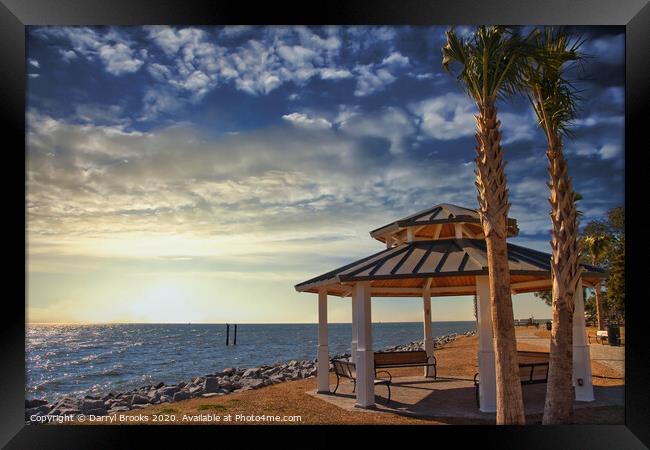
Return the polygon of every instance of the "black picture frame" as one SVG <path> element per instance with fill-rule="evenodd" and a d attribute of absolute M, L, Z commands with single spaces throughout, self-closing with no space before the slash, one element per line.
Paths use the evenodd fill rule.
<path fill-rule="evenodd" d="M 266 443 L 305 447 L 352 445 L 351 438 L 362 434 L 369 439 L 385 443 L 392 439 L 410 446 L 417 445 L 415 438 L 434 445 L 466 446 L 472 440 L 490 448 L 632 449 L 650 447 L 650 365 L 646 310 L 642 287 L 647 267 L 643 253 L 645 212 L 643 179 L 647 171 L 642 157 L 648 142 L 642 142 L 644 119 L 648 120 L 650 39 L 646 33 L 650 28 L 650 6 L 647 0 L 608 1 L 604 0 L 554 0 L 428 1 L 420 0 L 256 3 L 225 1 L 113 0 L 0 0 L 0 92 L 5 164 L 5 212 L 4 216 L 5 244 L 5 270 L 7 291 L 3 300 L 0 351 L 0 412 L 0 444 L 9 448 L 133 448 L 135 439 L 143 439 L 151 447 L 157 440 L 164 444 L 180 437 L 187 444 L 198 445 L 198 439 L 217 444 L 248 448 L 244 442 L 252 437 Z M 506 24 L 623 25 L 626 32 L 626 121 L 625 130 L 626 154 L 625 176 L 628 244 L 626 251 L 626 335 L 625 366 L 626 372 L 625 425 L 493 427 L 469 426 L 437 427 L 309 427 L 229 427 L 129 426 L 111 427 L 79 426 L 24 426 L 25 345 L 25 241 L 21 239 L 26 222 L 24 201 L 26 150 L 24 161 L 18 149 L 25 148 L 25 25 L 39 25 L 244 24 L 384 24 L 388 25 L 481 24 Z M 306 433 L 318 433 L 319 437 L 306 437 Z"/>

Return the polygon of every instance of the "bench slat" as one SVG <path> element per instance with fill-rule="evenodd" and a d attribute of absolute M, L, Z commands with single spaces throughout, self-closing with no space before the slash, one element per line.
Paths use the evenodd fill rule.
<path fill-rule="evenodd" d="M 429 363 L 428 357 L 426 351 L 409 351 L 403 352 L 379 352 L 374 354 L 375 367 L 379 367 L 410 364 L 425 364 Z"/>

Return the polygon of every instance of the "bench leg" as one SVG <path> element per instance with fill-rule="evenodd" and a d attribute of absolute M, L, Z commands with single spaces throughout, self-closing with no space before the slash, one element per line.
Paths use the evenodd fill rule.
<path fill-rule="evenodd" d="M 353 391 L 351 392 L 355 393 L 356 387 L 356 379 L 354 379 L 353 382 Z"/>
<path fill-rule="evenodd" d="M 477 408 L 481 409 L 480 408 L 480 399 L 479 390 L 479 386 L 477 383 L 475 386 L 475 393 Z"/>
<path fill-rule="evenodd" d="M 387 404 L 388 403 L 390 403 L 391 397 L 391 389 L 390 384 L 387 384 L 388 394 Z"/>
<path fill-rule="evenodd" d="M 335 388 L 332 393 L 335 394 L 339 386 L 339 384 L 340 378 L 338 374 L 336 374 L 337 376 L 336 384 Z"/>

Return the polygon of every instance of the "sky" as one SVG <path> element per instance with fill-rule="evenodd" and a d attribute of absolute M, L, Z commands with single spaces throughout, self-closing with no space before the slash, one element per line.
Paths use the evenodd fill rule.
<path fill-rule="evenodd" d="M 296 292 L 293 285 L 385 248 L 367 234 L 371 230 L 422 209 L 444 202 L 477 208 L 473 169 L 476 106 L 454 78 L 440 68 L 446 26 L 424 27 L 213 27 L 138 27 L 27 27 L 27 321 L 32 322 L 159 322 L 306 323 L 318 321 L 316 295 Z M 620 27 L 583 27 L 575 29 L 588 39 L 582 48 L 590 57 L 576 74 L 583 99 L 571 138 L 565 142 L 565 151 L 585 224 L 624 202 L 624 29 Z M 550 228 L 545 143 L 526 97 L 499 103 L 511 207 L 509 216 L 517 219 L 521 233 L 510 242 L 549 252 Z M 373 299 L 373 321 L 420 321 L 423 313 L 421 299 Z M 433 298 L 433 320 L 473 320 L 472 297 Z M 550 308 L 528 293 L 514 296 L 514 318 L 550 318 Z M 330 296 L 329 321 L 350 322 L 350 300 Z M 469 35 L 471 27 L 457 27 L 458 34 Z"/>

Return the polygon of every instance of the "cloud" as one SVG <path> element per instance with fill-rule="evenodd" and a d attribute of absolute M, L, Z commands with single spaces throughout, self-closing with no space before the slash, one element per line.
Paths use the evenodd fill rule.
<path fill-rule="evenodd" d="M 177 111 L 184 105 L 184 101 L 177 96 L 169 89 L 161 88 L 163 89 L 148 89 L 143 96 L 143 107 L 142 114 L 138 120 L 151 120 L 157 118 L 162 113 L 171 113 Z"/>
<path fill-rule="evenodd" d="M 169 56 L 173 56 L 181 49 L 185 47 L 189 49 L 198 46 L 205 36 L 205 32 L 197 28 L 185 28 L 177 30 L 171 27 L 165 26 L 148 26 L 144 28 L 148 33 L 151 40 Z"/>
<path fill-rule="evenodd" d="M 526 112 L 522 113 L 508 112 L 502 112 L 498 113 L 498 117 L 501 122 L 502 138 L 502 145 L 507 145 L 519 141 L 528 141 L 533 140 L 538 129 L 536 118 L 532 109 L 528 108 Z"/>
<path fill-rule="evenodd" d="M 344 108 L 340 111 L 338 117 L 340 129 L 351 136 L 364 137 L 376 137 L 383 138 L 389 141 L 390 145 L 389 149 L 392 154 L 400 153 L 404 151 L 403 142 L 405 137 L 413 133 L 415 129 L 411 119 L 403 110 L 393 107 L 388 107 L 377 113 L 365 114 L 359 114 Z"/>
<path fill-rule="evenodd" d="M 222 36 L 230 38 L 239 36 L 248 32 L 254 28 L 251 26 L 247 26 L 241 25 L 239 26 L 225 26 L 220 32 Z"/>
<path fill-rule="evenodd" d="M 59 52 L 63 60 L 67 62 L 79 55 L 84 56 L 87 60 L 92 61 L 97 58 L 103 62 L 106 71 L 114 75 L 119 75 L 136 72 L 144 64 L 143 60 L 135 56 L 135 52 L 131 47 L 132 43 L 114 28 L 102 33 L 87 27 L 43 27 L 36 30 L 35 34 L 49 40 L 56 40 L 67 43 L 72 46 L 72 50 L 59 47 Z"/>
<path fill-rule="evenodd" d="M 69 62 L 74 59 L 77 58 L 77 54 L 72 50 L 68 50 L 60 49 L 58 51 L 62 58 L 64 62 Z"/>
<path fill-rule="evenodd" d="M 238 90 L 254 95 L 268 94 L 283 84 L 292 82 L 300 87 L 316 76 L 328 80 L 337 80 L 351 77 L 352 73 L 332 63 L 341 44 L 336 36 L 322 37 L 305 27 L 269 27 L 256 39 L 250 39 L 236 47 L 223 47 L 210 40 L 210 36 L 201 29 L 193 28 L 176 29 L 162 26 L 146 27 L 150 39 L 163 50 L 168 57 L 181 56 L 170 63 L 156 62 L 149 67 L 149 71 L 156 80 L 166 82 L 177 88 L 193 92 L 197 98 L 223 83 L 232 82 Z M 225 27 L 220 33 L 229 33 Z"/>
<path fill-rule="evenodd" d="M 624 61 L 624 48 L 625 44 L 624 33 L 612 36 L 606 36 L 588 41 L 584 44 L 583 51 L 592 57 L 597 58 L 597 62 L 612 65 L 621 65 Z"/>
<path fill-rule="evenodd" d="M 353 77 L 353 75 L 350 71 L 346 69 L 328 68 L 323 68 L 319 70 L 320 77 L 325 80 L 333 80 L 344 79 Z"/>
<path fill-rule="evenodd" d="M 130 124 L 131 121 L 124 112 L 124 108 L 120 105 L 116 104 L 77 104 L 74 108 L 74 118 L 81 122 L 94 125 L 120 125 L 122 126 Z"/>
<path fill-rule="evenodd" d="M 402 66 L 408 66 L 410 61 L 408 57 L 403 56 L 400 52 L 394 52 L 390 54 L 390 55 L 383 59 L 382 64 Z"/>
<path fill-rule="evenodd" d="M 379 223 L 436 201 L 471 202 L 474 196 L 472 167 L 458 167 L 442 161 L 419 161 L 398 154 L 389 160 L 369 156 L 367 145 L 360 137 L 333 129 L 285 126 L 211 139 L 190 126 L 173 126 L 142 133 L 112 125 L 98 126 L 70 123 L 32 112 L 28 116 L 28 188 L 27 203 L 30 252 L 134 254 L 134 240 L 145 234 L 161 244 L 159 249 L 149 246 L 146 252 L 190 256 L 178 249 L 195 248 L 205 253 L 204 243 L 221 236 L 233 245 L 227 252 L 259 252 L 252 243 L 270 239 L 282 240 L 333 234 L 348 236 L 340 245 L 367 246 L 370 241 L 357 239 Z M 384 121 L 398 117 L 398 111 L 385 111 Z M 224 252 L 225 248 L 212 243 L 209 252 Z M 296 251 L 304 251 L 304 243 L 295 245 Z M 172 236 L 179 242 L 165 241 L 164 236 Z"/>
<path fill-rule="evenodd" d="M 354 69 L 357 76 L 357 85 L 353 95 L 358 96 L 366 96 L 375 92 L 383 90 L 387 86 L 392 83 L 397 79 L 392 73 L 385 68 L 379 67 L 378 69 L 376 65 L 366 65 L 362 66 L 358 66 Z"/>
<path fill-rule="evenodd" d="M 34 79 L 39 77 L 40 75 L 37 73 L 29 73 L 28 76 L 30 78 L 34 78 Z"/>
<path fill-rule="evenodd" d="M 311 128 L 329 128 L 333 125 L 329 121 L 321 117 L 311 117 L 305 114 L 299 113 L 292 113 L 281 117 L 295 125 L 300 126 Z"/>
<path fill-rule="evenodd" d="M 132 73 L 137 71 L 142 66 L 143 61 L 133 57 L 133 51 L 130 47 L 123 43 L 118 43 L 113 45 L 102 45 L 99 49 L 99 56 L 104 62 L 106 70 L 113 75 L 120 75 L 126 73 Z"/>
<path fill-rule="evenodd" d="M 622 162 L 623 150 L 622 145 L 616 141 L 608 139 L 606 142 L 602 143 L 584 140 L 569 142 L 566 146 L 567 152 L 575 154 L 579 156 L 588 157 L 597 157 L 603 160 L 609 160 L 620 159 Z"/>
<path fill-rule="evenodd" d="M 28 58 L 28 64 L 38 69 L 39 67 L 40 69 L 40 65 L 39 63 L 36 59 Z"/>
<path fill-rule="evenodd" d="M 409 110 L 419 118 L 421 131 L 431 137 L 438 140 L 446 140 L 457 139 L 466 136 L 470 136 L 475 134 L 475 122 L 476 106 L 466 95 L 450 93 L 435 97 L 410 105 Z"/>
<path fill-rule="evenodd" d="M 342 36 L 350 33 L 347 29 L 336 27 L 307 28 L 302 26 L 292 27 L 264 27 L 251 38 L 234 46 L 225 46 L 204 29 L 194 28 L 176 28 L 164 26 L 145 27 L 150 40 L 157 45 L 170 60 L 157 60 L 148 65 L 148 71 L 156 81 L 167 84 L 192 96 L 194 100 L 199 100 L 209 91 L 226 83 L 233 83 L 236 89 L 252 95 L 267 95 L 288 82 L 300 87 L 316 78 L 333 82 L 348 79 L 356 79 L 355 96 L 366 96 L 382 90 L 397 79 L 393 72 L 407 66 L 411 60 L 397 51 L 390 51 L 377 62 L 351 65 L 349 59 L 343 59 Z M 374 36 L 381 41 L 391 40 L 395 33 L 387 29 L 365 29 L 362 34 L 369 38 Z M 231 34 L 225 27 L 217 33 L 228 38 L 241 33 Z"/>
<path fill-rule="evenodd" d="M 621 145 L 617 143 L 606 143 L 598 149 L 598 153 L 602 159 L 607 160 L 612 159 L 616 159 L 622 156 L 623 151 Z"/>

